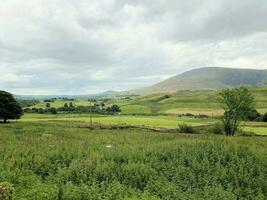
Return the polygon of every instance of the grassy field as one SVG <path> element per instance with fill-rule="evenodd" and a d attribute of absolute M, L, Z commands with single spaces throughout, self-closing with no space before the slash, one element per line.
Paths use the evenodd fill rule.
<path fill-rule="evenodd" d="M 187 117 L 165 116 L 135 116 L 121 115 L 123 116 L 117 115 L 118 116 L 93 115 L 93 123 L 97 123 L 105 125 L 121 125 L 144 126 L 150 127 L 173 128 L 177 128 L 180 123 L 185 123 L 189 124 L 193 126 L 198 126 L 211 124 L 216 121 L 212 119 L 202 118 L 204 119 Z M 62 114 L 54 115 L 46 114 L 48 115 L 42 114 L 27 114 L 23 116 L 22 121 L 29 121 L 27 122 L 36 121 L 68 121 L 81 122 L 85 122 L 90 123 L 90 114 Z"/>
<path fill-rule="evenodd" d="M 110 106 L 116 104 L 120 106 L 122 110 L 122 114 L 126 114 L 130 115 L 134 114 L 141 115 L 158 115 L 162 114 L 173 115 L 190 113 L 195 115 L 202 114 L 212 116 L 216 116 L 221 115 L 223 111 L 220 105 L 217 100 L 217 92 L 211 91 L 204 91 L 198 92 L 185 91 L 167 95 L 165 94 L 157 94 L 146 96 L 133 97 L 125 99 L 112 98 L 105 102 L 106 106 Z M 251 88 L 252 93 L 255 98 L 256 102 L 256 107 L 259 112 L 263 114 L 263 113 L 267 112 L 267 87 L 260 87 L 258 88 Z M 58 100 L 51 103 L 51 107 L 63 107 L 65 103 L 69 103 L 72 101 Z M 77 106 L 89 106 L 90 102 L 86 100 L 76 100 L 72 102 Z M 45 108 L 46 103 L 42 102 L 32 107 Z"/>
<path fill-rule="evenodd" d="M 169 133 L 159 133 L 141 129 L 113 130 L 94 130 L 79 127 L 81 123 L 88 124 L 79 119 L 88 116 L 72 116 L 58 117 L 65 120 L 69 117 L 72 121 L 48 121 L 57 117 L 40 115 L 44 120 L 38 121 L 36 116 L 25 116 L 22 121 L 5 124 L 0 124 L 0 182 L 8 182 L 13 184 L 14 190 L 12 195 L 15 200 L 32 199 L 36 200 L 63 199 L 69 200 L 92 199 L 129 199 L 134 200 L 141 199 L 145 200 L 156 199 L 240 199 L 263 200 L 267 198 L 267 137 L 231 137 L 212 135 Z"/>
<path fill-rule="evenodd" d="M 94 124 L 98 124 L 118 126 L 126 126 L 124 125 L 134 126 L 156 128 L 173 129 L 178 128 L 179 124 L 186 124 L 190 125 L 194 127 L 211 125 L 216 123 L 219 121 L 214 118 L 197 118 L 184 116 L 180 117 L 176 116 L 145 116 L 139 115 L 141 116 L 120 115 L 114 116 L 106 115 L 94 115 L 92 119 Z M 55 115 L 47 114 L 27 114 L 23 116 L 21 121 L 26 122 L 50 121 L 54 121 L 83 122 L 89 124 L 90 120 L 90 114 L 59 114 Z M 261 122 L 244 122 L 240 125 L 242 125 L 242 130 L 246 131 L 250 131 L 255 133 L 259 135 L 267 135 L 267 123 Z"/>
<path fill-rule="evenodd" d="M 120 199 L 133 200 L 183 199 L 194 200 L 267 200 L 267 194 L 267 127 L 267 123 L 261 122 L 241 122 L 241 130 L 256 133 L 246 137 L 240 133 L 233 137 L 213 134 L 212 128 L 219 120 L 215 117 L 201 117 L 178 116 L 178 114 L 190 113 L 196 115 L 201 114 L 216 116 L 223 113 L 216 99 L 216 92 L 183 92 L 167 95 L 159 94 L 155 95 L 134 97 L 123 99 L 112 98 L 105 102 L 106 106 L 116 104 L 121 107 L 123 113 L 115 115 L 92 115 L 93 129 L 90 125 L 90 114 L 25 114 L 22 119 L 8 124 L 0 124 L 0 188 L 0 196 L 4 184 L 8 183 L 13 185 L 12 199 L 17 200 L 95 200 L 99 199 L 114 200 Z M 267 109 L 267 88 L 257 88 L 252 90 L 257 102 L 256 107 L 263 114 Z M 177 129 L 183 123 L 191 126 L 197 131 L 192 134 L 178 133 Z M 76 106 L 89 106 L 90 102 L 83 100 L 76 100 L 72 103 Z M 50 107 L 60 107 L 72 101 L 57 100 Z M 41 102 L 33 107 L 44 108 L 47 103 Z"/>

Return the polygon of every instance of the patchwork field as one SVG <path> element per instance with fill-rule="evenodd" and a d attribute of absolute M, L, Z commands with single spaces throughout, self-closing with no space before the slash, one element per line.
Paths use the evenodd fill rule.
<path fill-rule="evenodd" d="M 223 113 L 221 105 L 217 101 L 217 92 L 211 91 L 203 91 L 197 92 L 185 91 L 172 94 L 158 94 L 146 96 L 132 97 L 126 99 L 116 98 L 111 98 L 105 102 L 106 106 L 116 104 L 120 106 L 122 110 L 122 114 L 126 114 L 130 115 L 134 114 L 141 115 L 158 115 L 165 114 L 174 115 L 190 113 L 193 114 L 203 114 L 213 116 L 221 115 Z M 256 88 L 251 88 L 252 93 L 255 98 L 256 102 L 256 107 L 259 112 L 263 114 L 267 111 L 267 87 L 260 87 Z M 63 107 L 65 103 L 73 102 L 77 106 L 89 106 L 90 102 L 86 100 L 79 100 L 71 101 L 57 100 L 51 103 L 51 107 Z M 32 107 L 45 108 L 46 103 L 42 102 Z"/>

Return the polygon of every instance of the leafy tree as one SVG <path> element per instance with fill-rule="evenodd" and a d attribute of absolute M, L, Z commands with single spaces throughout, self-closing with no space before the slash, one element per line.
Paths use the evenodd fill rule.
<path fill-rule="evenodd" d="M 121 112 L 121 110 L 119 106 L 117 105 L 112 105 L 111 107 L 107 107 L 106 111 L 107 109 L 107 112 L 115 113 L 118 112 Z"/>
<path fill-rule="evenodd" d="M 52 114 L 57 114 L 57 109 L 53 107 L 50 109 L 50 110 Z"/>
<path fill-rule="evenodd" d="M 44 109 L 43 108 L 39 108 L 38 111 L 38 113 L 43 114 L 44 114 Z"/>
<path fill-rule="evenodd" d="M 46 107 L 49 108 L 50 108 L 51 104 L 50 106 L 50 103 L 46 103 Z"/>
<path fill-rule="evenodd" d="M 66 104 L 65 102 L 64 107 L 64 108 L 68 108 L 69 107 L 67 102 Z"/>
<path fill-rule="evenodd" d="M 70 108 L 74 107 L 73 102 L 70 102 L 69 105 L 69 107 L 72 107 Z"/>
<path fill-rule="evenodd" d="M 256 109 L 254 107 L 254 99 L 248 88 L 242 86 L 242 87 L 230 89 L 226 89 L 222 90 L 219 94 L 219 102 L 222 103 L 224 111 L 225 111 L 223 117 L 222 116 L 222 121 L 226 135 L 230 135 L 231 136 L 235 134 L 238 129 L 240 122 L 240 121 L 245 115 L 248 111 Z"/>
<path fill-rule="evenodd" d="M 0 91 L 0 119 L 3 119 L 5 123 L 6 123 L 8 119 L 21 119 L 19 118 L 23 115 L 23 111 L 20 105 L 15 99 L 13 95 L 9 93 L 4 91 Z"/>

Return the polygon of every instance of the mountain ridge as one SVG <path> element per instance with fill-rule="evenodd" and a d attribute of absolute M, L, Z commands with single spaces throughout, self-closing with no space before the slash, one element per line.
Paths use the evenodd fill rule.
<path fill-rule="evenodd" d="M 171 93 L 180 91 L 185 90 L 195 91 L 200 90 L 220 90 L 218 89 L 237 87 L 242 85 L 251 86 L 262 86 L 267 85 L 267 69 L 247 69 L 235 68 L 213 67 L 205 67 L 203 68 L 198 68 L 190 70 L 172 77 L 166 80 L 150 86 L 138 89 L 131 90 L 130 92 L 135 94 L 144 95 L 158 93 Z"/>

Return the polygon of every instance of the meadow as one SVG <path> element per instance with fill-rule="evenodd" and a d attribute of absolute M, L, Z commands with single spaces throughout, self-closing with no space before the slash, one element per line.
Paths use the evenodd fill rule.
<path fill-rule="evenodd" d="M 180 93 L 120 98 L 115 98 L 104 99 L 105 106 L 119 105 L 123 112 L 111 115 L 105 114 L 75 113 L 41 114 L 25 113 L 22 119 L 5 124 L 0 124 L 0 200 L 3 191 L 8 191 L 14 200 L 87 200 L 108 199 L 115 200 L 119 199 L 134 200 L 184 199 L 209 200 L 263 200 L 267 199 L 267 122 L 243 121 L 239 133 L 232 137 L 217 134 L 212 130 L 218 122 L 222 111 L 216 99 L 216 92 L 207 91 L 203 92 L 191 92 L 185 91 Z M 257 88 L 252 91 L 256 99 L 256 109 L 263 113 L 267 108 L 267 88 Z M 75 106 L 89 106 L 90 102 L 86 100 L 65 100 L 59 99 L 49 103 L 51 107 L 62 107 L 66 103 L 72 102 Z M 195 132 L 187 133 L 180 130 L 180 125 L 185 125 L 193 128 Z M 46 108 L 46 103 L 42 101 L 31 107 L 40 108 Z M 92 118 L 93 127 L 90 123 Z"/>
<path fill-rule="evenodd" d="M 214 125 L 220 121 L 216 118 L 203 118 L 183 116 L 165 115 L 152 116 L 144 115 L 92 115 L 92 120 L 94 125 L 115 126 L 134 126 L 142 128 L 143 127 L 154 128 L 167 129 L 177 129 L 180 124 L 186 124 L 197 128 L 200 127 L 204 127 Z M 49 114 L 26 114 L 22 117 L 21 121 L 26 122 L 44 122 L 48 121 L 55 122 L 72 122 L 90 123 L 90 114 L 59 114 L 55 115 Z M 241 130 L 253 132 L 258 135 L 267 135 L 267 123 L 261 122 L 241 122 Z"/>
<path fill-rule="evenodd" d="M 32 199 L 40 200 L 59 199 L 73 200 L 86 199 L 150 199 L 238 199 L 267 199 L 267 137 L 243 137 L 239 136 L 229 137 L 211 134 L 190 134 L 158 132 L 140 128 L 120 129 L 115 130 L 109 129 L 90 129 L 80 124 L 88 125 L 86 121 L 79 120 L 75 121 L 45 120 L 29 120 L 34 116 L 27 116 L 21 121 L 0 125 L 0 182 L 13 183 L 13 199 L 25 200 Z"/>

